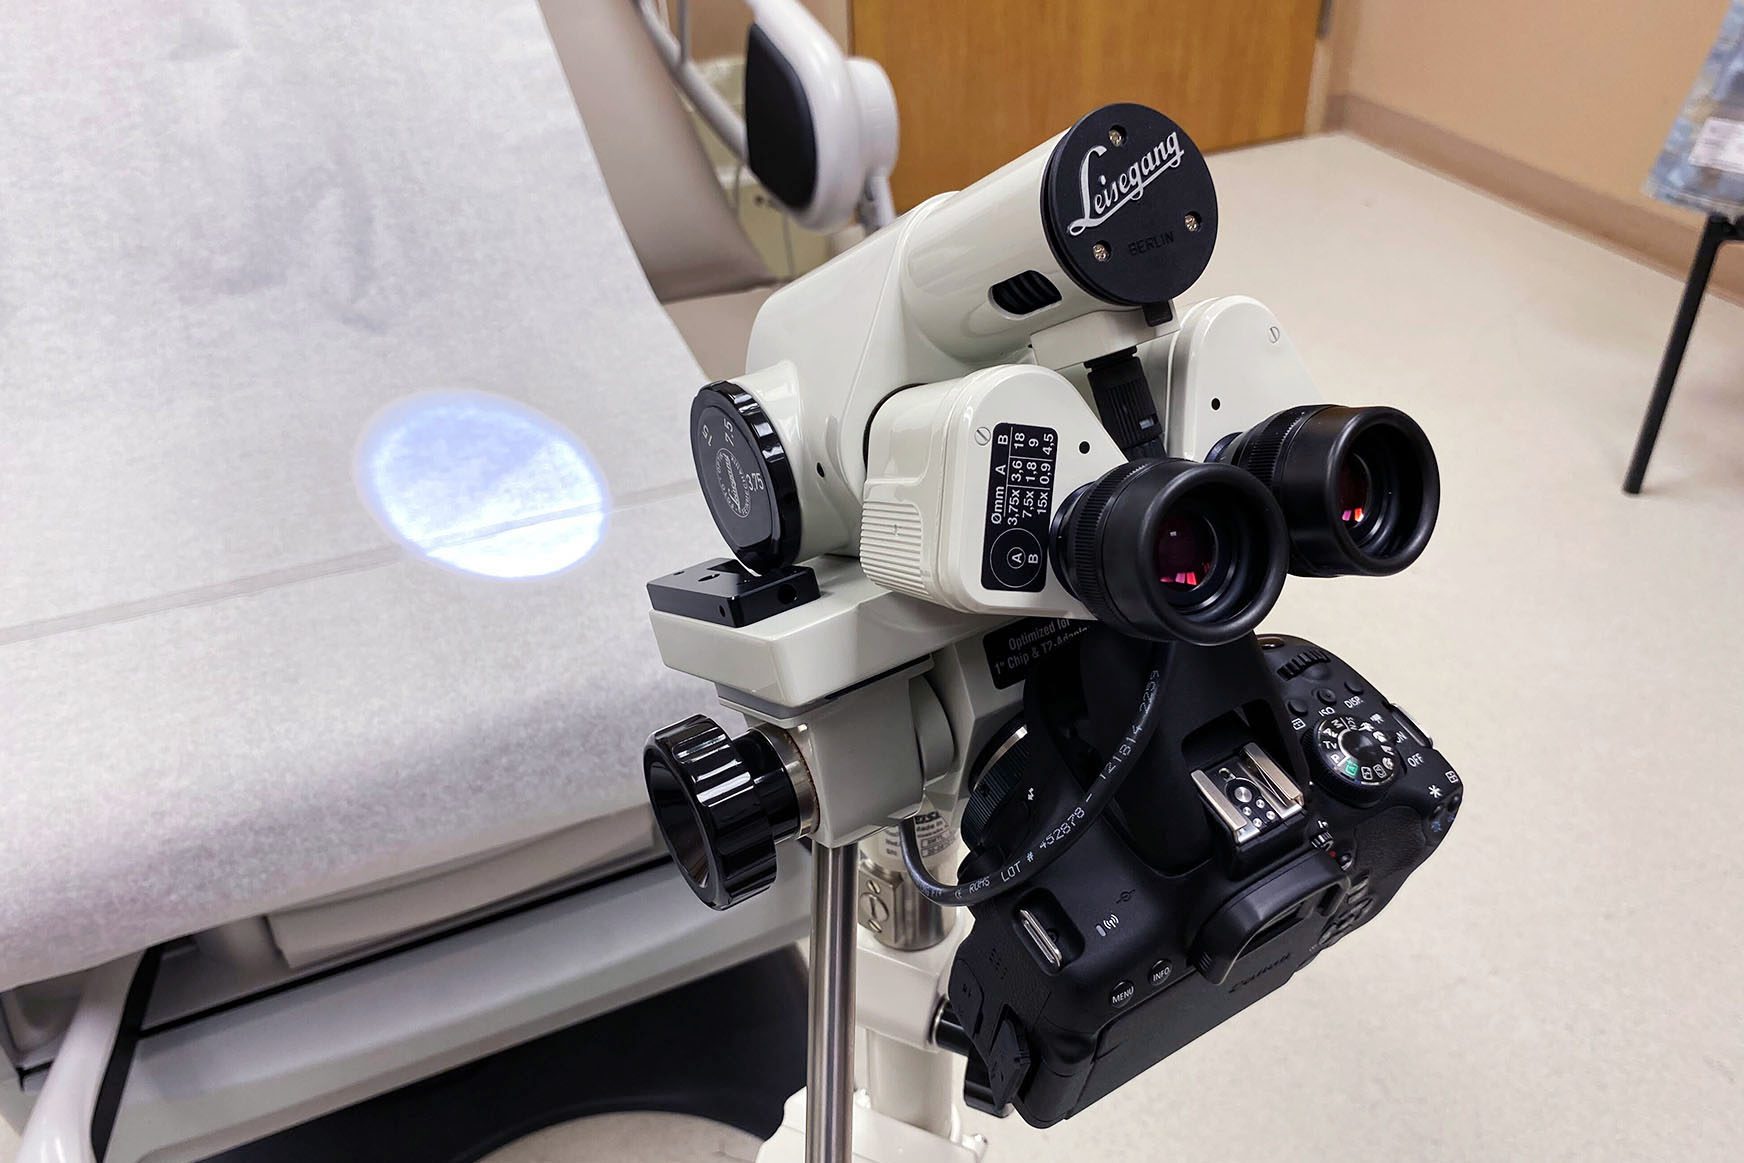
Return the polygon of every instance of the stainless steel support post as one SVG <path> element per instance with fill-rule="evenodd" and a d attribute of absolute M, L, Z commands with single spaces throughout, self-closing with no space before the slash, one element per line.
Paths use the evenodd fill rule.
<path fill-rule="evenodd" d="M 807 1114 L 805 1131 L 807 1163 L 850 1163 L 852 1152 L 856 922 L 855 911 L 857 849 L 853 844 L 835 848 L 813 845 L 814 892 L 809 1007 Z"/>

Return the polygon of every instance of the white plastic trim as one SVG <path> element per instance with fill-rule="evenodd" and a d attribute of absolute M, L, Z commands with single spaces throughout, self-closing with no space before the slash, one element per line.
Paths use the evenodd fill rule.
<path fill-rule="evenodd" d="M 758 25 L 797 73 L 810 107 L 817 153 L 817 182 L 809 205 L 783 207 L 802 228 L 830 234 L 857 220 L 872 232 L 895 218 L 887 179 L 896 159 L 898 143 L 897 112 L 893 88 L 881 67 L 870 59 L 846 57 L 829 33 L 798 0 L 746 0 Z M 740 162 L 748 162 L 746 123 L 710 85 L 689 56 L 688 46 L 671 32 L 656 0 L 635 0 L 649 33 L 680 90 L 693 102 L 702 118 Z M 678 0 L 680 29 L 688 27 L 688 0 Z"/>
<path fill-rule="evenodd" d="M 19 1163 L 98 1163 L 90 1135 L 99 1091 L 117 1041 L 129 989 L 144 954 L 135 953 L 90 970 L 79 1004 L 24 1131 L 16 1158 Z"/>

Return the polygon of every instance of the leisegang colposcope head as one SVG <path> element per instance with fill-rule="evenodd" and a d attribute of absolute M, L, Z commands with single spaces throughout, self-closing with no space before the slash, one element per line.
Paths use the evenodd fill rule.
<path fill-rule="evenodd" d="M 989 637 L 986 657 L 1022 655 L 1028 635 L 1068 634 L 1072 622 L 1099 622 L 1124 640 L 1215 650 L 1250 636 L 1278 599 L 1287 574 L 1388 573 L 1423 551 L 1439 499 L 1433 456 L 1419 428 L 1395 409 L 1325 406 L 1277 318 L 1259 302 L 1235 295 L 1176 310 L 1210 261 L 1220 221 L 1207 162 L 1175 122 L 1138 104 L 1107 106 L 961 192 L 940 195 L 772 296 L 760 310 L 748 353 L 753 371 L 702 387 L 690 411 L 690 445 L 706 501 L 738 563 L 713 562 L 651 583 L 658 639 L 668 663 L 709 680 L 754 726 L 749 737 L 679 723 L 651 740 L 645 768 L 664 834 L 699 895 L 720 908 L 768 883 L 775 843 L 798 834 L 840 844 L 913 805 L 923 781 L 954 779 L 949 757 L 976 751 L 929 734 L 927 747 L 881 757 L 876 775 L 848 776 L 866 753 L 859 736 L 830 753 L 809 708 L 837 707 L 851 693 L 856 719 L 901 732 L 926 720 L 901 668 L 938 651 L 978 651 L 966 644 L 1016 618 L 1035 619 L 1004 647 Z M 950 728 L 972 741 L 987 725 L 981 713 Z"/>
<path fill-rule="evenodd" d="M 1175 302 L 1207 269 L 1218 232 L 1218 203 L 1205 157 L 1172 119 L 1138 104 L 1098 108 L 1062 134 L 959 192 L 940 196 L 771 298 L 760 313 L 749 353 L 757 371 L 701 389 L 691 412 L 691 443 L 699 480 L 721 534 L 743 564 L 764 575 L 825 553 L 853 556 L 877 584 L 962 612 L 1102 621 L 1127 635 L 1213 646 L 1249 634 L 1277 601 L 1286 574 L 1388 573 L 1409 564 L 1426 544 L 1438 500 L 1433 457 L 1419 428 L 1396 410 L 1325 407 L 1274 326 L 1251 331 L 1252 310 L 1176 319 Z M 1207 463 L 1165 429 L 1164 417 L 1196 414 L 1187 396 L 1206 390 L 1290 407 L 1219 447 Z"/>
<path fill-rule="evenodd" d="M 982 361 L 1018 354 L 1034 335 L 1092 313 L 1131 308 L 1158 318 L 1201 277 L 1214 251 L 1218 225 L 1217 196 L 1205 158 L 1186 132 L 1168 117 L 1141 104 L 1121 103 L 1098 108 L 1060 135 L 961 191 L 928 204 L 914 223 L 900 269 L 903 309 L 934 345 L 961 358 Z M 1110 353 L 1091 349 L 1080 359 Z"/>
<path fill-rule="evenodd" d="M 1108 105 L 966 189 L 932 198 L 846 253 L 775 293 L 760 310 L 748 350 L 749 372 L 703 390 L 692 413 L 691 440 L 698 477 L 724 538 L 742 562 L 764 573 L 825 553 L 858 553 L 871 426 L 885 401 L 909 388 L 956 378 L 995 364 L 1028 364 L 1079 371 L 1084 363 L 1127 351 L 1165 331 L 1173 319 L 1172 301 L 1191 287 L 1209 263 L 1217 235 L 1217 198 L 1204 158 L 1187 133 L 1166 116 L 1139 104 Z"/>

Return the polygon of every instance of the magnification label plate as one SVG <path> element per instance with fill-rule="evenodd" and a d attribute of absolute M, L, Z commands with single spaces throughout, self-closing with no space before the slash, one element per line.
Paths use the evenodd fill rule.
<path fill-rule="evenodd" d="M 1058 441 L 1054 428 L 1001 422 L 992 430 L 987 503 L 982 556 L 982 583 L 985 589 L 1012 592 L 1040 592 L 1047 581 L 1047 552 Z"/>

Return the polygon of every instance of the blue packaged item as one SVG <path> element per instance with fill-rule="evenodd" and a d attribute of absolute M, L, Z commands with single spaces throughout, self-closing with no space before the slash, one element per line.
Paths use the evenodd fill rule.
<path fill-rule="evenodd" d="M 1744 0 L 1732 0 L 1717 39 L 1665 142 L 1645 186 L 1645 192 L 1659 200 L 1733 218 L 1744 212 Z"/>

